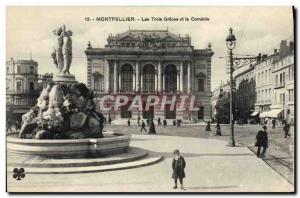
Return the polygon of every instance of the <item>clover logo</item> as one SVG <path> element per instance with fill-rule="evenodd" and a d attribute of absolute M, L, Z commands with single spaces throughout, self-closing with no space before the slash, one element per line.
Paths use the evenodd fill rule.
<path fill-rule="evenodd" d="M 13 171 L 14 175 L 13 173 L 13 178 L 17 180 L 20 180 L 25 177 L 25 172 L 24 168 L 14 168 Z"/>

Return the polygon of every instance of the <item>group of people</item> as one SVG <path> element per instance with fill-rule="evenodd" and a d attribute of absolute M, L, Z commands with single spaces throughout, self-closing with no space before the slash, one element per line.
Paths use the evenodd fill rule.
<path fill-rule="evenodd" d="M 146 125 L 151 127 L 155 126 L 153 119 L 149 119 L 149 118 L 146 119 L 146 123 L 142 120 L 140 116 L 138 116 L 137 121 L 137 126 L 142 128 L 140 129 L 141 133 L 143 130 L 147 132 Z M 157 126 L 160 126 L 167 127 L 167 120 L 164 119 L 162 122 L 160 117 L 158 117 L 157 122 Z M 181 127 L 182 120 L 180 119 L 176 119 L 178 120 L 173 120 L 173 126 Z M 130 127 L 131 127 L 131 121 L 130 117 L 127 121 L 127 126 Z"/>

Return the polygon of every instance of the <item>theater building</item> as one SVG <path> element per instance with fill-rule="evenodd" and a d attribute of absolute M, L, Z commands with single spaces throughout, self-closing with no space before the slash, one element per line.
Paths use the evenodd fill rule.
<path fill-rule="evenodd" d="M 191 42 L 191 37 L 188 35 L 183 36 L 174 34 L 166 30 L 130 30 L 114 35 L 110 34 L 107 39 L 107 44 L 102 48 L 93 48 L 90 41 L 85 52 L 87 57 L 87 86 L 97 94 L 97 98 L 100 98 L 107 94 L 116 95 L 122 94 L 130 97 L 129 103 L 119 109 L 102 113 L 116 119 L 121 118 L 135 118 L 139 116 L 143 118 L 151 117 L 155 119 L 159 117 L 162 119 L 179 119 L 195 121 L 211 119 L 211 107 L 210 103 L 211 95 L 211 58 L 213 54 L 210 44 L 206 49 L 195 49 Z M 175 105 L 175 109 L 171 110 L 168 106 L 162 111 L 159 103 L 147 111 L 144 108 L 148 95 L 156 95 L 161 98 L 164 94 L 171 98 L 175 95 L 179 97 L 186 94 L 185 111 L 178 111 L 179 102 L 176 98 Z M 135 95 L 140 95 L 143 101 L 143 112 L 137 109 L 127 110 Z M 199 109 L 196 111 L 190 111 L 188 107 L 193 96 L 195 96 L 194 107 Z M 106 102 L 112 105 L 115 101 L 111 100 Z"/>

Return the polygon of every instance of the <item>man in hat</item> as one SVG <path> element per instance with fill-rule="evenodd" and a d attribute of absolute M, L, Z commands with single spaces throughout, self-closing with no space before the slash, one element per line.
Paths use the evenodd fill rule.
<path fill-rule="evenodd" d="M 265 126 L 263 126 L 263 130 L 259 130 L 256 136 L 256 141 L 257 139 L 255 146 L 257 146 L 258 147 L 257 152 L 257 157 L 264 157 L 266 150 L 268 147 L 268 135 L 266 129 L 267 131 L 267 127 Z M 261 146 L 263 149 L 262 153 L 260 153 L 261 149 Z"/>

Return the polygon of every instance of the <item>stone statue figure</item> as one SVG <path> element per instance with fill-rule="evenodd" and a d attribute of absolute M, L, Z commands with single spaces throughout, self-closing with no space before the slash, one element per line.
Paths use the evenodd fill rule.
<path fill-rule="evenodd" d="M 71 37 L 72 35 L 72 31 L 69 30 L 65 32 L 66 42 L 65 40 L 64 51 L 65 66 L 64 73 L 66 74 L 70 74 L 69 70 L 72 60 L 72 41 Z"/>
<path fill-rule="evenodd" d="M 70 74 L 69 70 L 72 60 L 72 38 L 71 40 L 72 32 L 73 31 L 68 30 L 67 32 L 64 24 L 63 26 L 56 29 L 53 32 L 54 35 L 57 36 L 57 40 L 56 45 L 52 54 L 52 56 L 54 63 L 56 66 L 58 70 L 58 73 L 69 74 Z"/>

